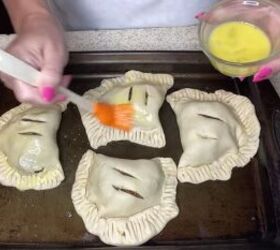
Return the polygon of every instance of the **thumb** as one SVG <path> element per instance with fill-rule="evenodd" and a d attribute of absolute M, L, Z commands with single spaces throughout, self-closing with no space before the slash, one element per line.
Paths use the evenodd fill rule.
<path fill-rule="evenodd" d="M 38 78 L 37 83 L 39 87 L 39 92 L 41 96 L 45 101 L 50 102 L 55 98 L 56 94 L 56 88 L 60 82 L 62 78 L 61 73 L 54 70 L 49 70 L 48 68 L 42 70 Z"/>
<path fill-rule="evenodd" d="M 280 70 L 280 58 L 278 58 L 266 64 L 259 69 L 255 74 L 252 81 L 256 83 L 269 78 L 270 77 L 274 74 L 278 73 Z"/>
<path fill-rule="evenodd" d="M 225 9 L 224 8 L 220 8 L 218 9 L 213 11 L 205 12 L 200 12 L 194 17 L 200 21 L 204 21 L 210 23 L 219 23 L 224 21 L 224 17 L 226 13 L 229 15 Z"/>
<path fill-rule="evenodd" d="M 249 19 L 248 20 L 252 19 L 256 19 L 261 20 L 265 18 L 269 15 L 275 15 L 275 11 L 273 8 L 269 7 L 262 7 L 254 8 L 253 12 L 250 4 L 246 4 L 242 3 L 237 5 L 234 1 L 231 3 L 227 3 L 230 5 L 224 5 L 222 4 L 215 9 L 213 9 L 207 12 L 200 12 L 194 17 L 197 19 L 201 21 L 203 21 L 214 24 L 215 23 L 220 23 L 234 19 L 236 19 L 236 17 L 243 16 L 247 16 L 245 17 Z M 274 19 L 277 20 L 277 18 Z"/>
<path fill-rule="evenodd" d="M 40 74 L 37 81 L 37 86 L 39 86 L 39 92 L 42 98 L 47 101 L 50 102 L 56 97 L 56 90 L 57 86 L 61 83 L 63 77 L 62 74 L 63 74 L 64 62 L 56 56 L 52 56 L 48 55 L 50 56 L 46 56 L 45 61 L 42 66 Z"/>

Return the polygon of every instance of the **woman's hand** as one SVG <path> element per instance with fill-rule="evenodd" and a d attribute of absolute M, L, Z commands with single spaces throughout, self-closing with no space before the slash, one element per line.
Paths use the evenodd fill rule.
<path fill-rule="evenodd" d="M 68 60 L 68 53 L 65 47 L 65 44 L 62 27 L 52 15 L 47 13 L 48 14 L 31 14 L 26 16 L 22 21 L 16 37 L 6 49 L 9 53 L 33 66 L 41 72 L 37 83 L 39 87 L 35 88 L 4 74 L 0 74 L 0 78 L 8 88 L 12 89 L 17 99 L 21 102 L 26 102 L 36 104 L 47 104 L 62 101 L 65 97 L 61 95 L 56 95 L 56 88 L 60 85 L 68 86 L 70 80 L 70 76 L 63 76 L 63 70 Z"/>

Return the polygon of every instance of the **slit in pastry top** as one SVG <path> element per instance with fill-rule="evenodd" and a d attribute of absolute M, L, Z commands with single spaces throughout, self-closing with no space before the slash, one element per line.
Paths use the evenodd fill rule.
<path fill-rule="evenodd" d="M 113 218 L 126 217 L 133 215 L 150 207 L 159 203 L 162 192 L 162 187 L 164 178 L 164 174 L 160 166 L 157 166 L 154 162 L 147 160 L 139 160 L 135 161 L 112 158 L 102 155 L 98 155 L 95 165 L 90 169 L 88 179 L 86 191 L 86 196 L 91 202 L 95 203 L 99 210 L 100 216 Z"/>
<path fill-rule="evenodd" d="M 131 103 L 135 111 L 134 116 L 134 122 L 136 126 L 147 128 L 153 128 L 157 126 L 158 122 L 158 110 L 164 100 L 164 96 L 160 92 L 160 91 L 156 86 L 143 82 L 138 82 L 133 85 L 129 86 L 122 86 L 116 87 L 112 90 L 104 95 L 100 99 L 103 101 L 113 104 L 120 104 Z"/>

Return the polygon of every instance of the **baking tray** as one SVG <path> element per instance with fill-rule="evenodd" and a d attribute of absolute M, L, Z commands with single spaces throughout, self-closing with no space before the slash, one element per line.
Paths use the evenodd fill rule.
<path fill-rule="evenodd" d="M 88 89 L 97 87 L 102 79 L 121 75 L 131 69 L 154 73 L 171 73 L 175 78 L 175 85 L 169 92 L 188 87 L 211 92 L 222 89 L 249 97 L 255 105 L 262 129 L 260 146 L 258 153 L 246 167 L 233 169 L 232 178 L 228 181 L 208 181 L 199 185 L 184 183 L 178 185 L 177 201 L 180 211 L 178 217 L 171 221 L 161 233 L 142 246 L 134 248 L 179 249 L 269 249 L 277 245 L 279 235 L 278 231 L 280 223 L 280 166 L 279 161 L 280 101 L 270 82 L 266 81 L 256 85 L 249 79 L 242 82 L 223 76 L 213 69 L 204 55 L 199 52 L 100 52 L 98 53 L 72 53 L 66 71 L 75 77 L 69 88 L 81 94 Z M 60 158 L 65 174 L 65 179 L 58 188 L 46 191 L 30 191 L 20 192 L 13 188 L 0 186 L 0 246 L 29 249 L 34 247 L 49 248 L 76 248 L 80 249 L 107 248 L 97 237 L 86 232 L 82 220 L 76 213 L 72 204 L 70 194 L 77 166 L 82 156 L 90 147 L 77 107 L 69 103 L 67 110 L 63 113 L 61 125 L 57 137 L 60 153 Z M 159 150 L 126 142 L 115 142 L 100 148 L 96 151 L 110 156 L 131 159 L 160 157 L 171 157 L 178 163 L 182 150 L 175 117 L 169 105 L 165 102 L 160 111 L 160 118 L 166 135 L 167 145 Z M 18 104 L 10 91 L 0 85 L 0 115 Z"/>

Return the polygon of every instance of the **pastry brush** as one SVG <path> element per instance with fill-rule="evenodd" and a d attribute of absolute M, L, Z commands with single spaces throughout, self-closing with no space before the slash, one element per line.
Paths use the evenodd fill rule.
<path fill-rule="evenodd" d="M 70 101 L 78 106 L 82 109 L 90 113 L 98 119 L 102 124 L 115 128 L 126 131 L 130 131 L 133 125 L 133 120 L 134 110 L 132 104 L 117 104 L 117 105 L 99 102 L 95 101 L 91 101 L 77 94 L 66 88 L 59 86 L 57 90 L 60 93 L 66 96 Z M 25 83 L 34 87 L 38 87 L 36 81 L 40 72 L 28 64 L 8 53 L 0 49 L 0 71 L 17 79 Z"/>

